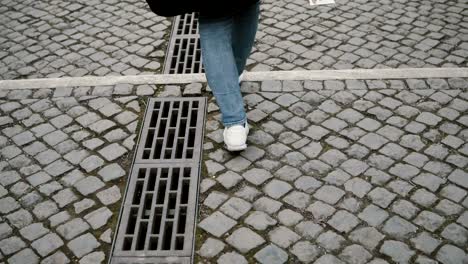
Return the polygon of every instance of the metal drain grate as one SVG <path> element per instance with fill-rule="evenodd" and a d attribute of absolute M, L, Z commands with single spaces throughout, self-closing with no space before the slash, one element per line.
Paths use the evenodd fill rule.
<path fill-rule="evenodd" d="M 204 110 L 205 104 L 203 100 L 197 100 L 181 98 L 177 100 L 166 99 L 150 102 L 144 124 L 140 142 L 142 142 L 138 150 L 136 159 L 136 163 L 154 161 L 175 160 L 179 161 L 186 160 L 198 160 L 200 156 L 201 143 L 202 139 L 198 136 L 202 133 L 203 128 L 200 124 L 203 119 L 204 112 L 198 110 Z"/>
<path fill-rule="evenodd" d="M 114 243 L 111 264 L 173 263 L 190 263 L 193 254 L 195 222 L 196 218 L 199 180 L 204 121 L 206 108 L 206 98 L 164 98 L 149 100 L 145 118 L 135 159 L 127 186 L 124 202 L 120 215 L 118 229 Z"/>
<path fill-rule="evenodd" d="M 164 74 L 181 74 L 204 73 L 203 68 L 201 55 L 200 42 L 198 32 L 198 13 L 190 13 L 185 15 L 177 16 L 174 20 L 173 27 L 164 67 Z"/>

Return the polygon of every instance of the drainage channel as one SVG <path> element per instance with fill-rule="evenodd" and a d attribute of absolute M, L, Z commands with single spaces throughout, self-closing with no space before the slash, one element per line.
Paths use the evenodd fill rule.
<path fill-rule="evenodd" d="M 185 98 L 153 98 L 149 100 L 140 137 L 129 178 L 111 254 L 110 264 L 118 264 L 191 263 L 193 258 L 195 225 L 197 213 L 199 179 L 201 166 L 203 138 L 206 108 L 206 98 L 202 97 Z"/>
<path fill-rule="evenodd" d="M 163 72 L 166 74 L 187 74 L 202 73 L 204 72 L 202 63 L 200 41 L 198 31 L 198 13 L 189 13 L 175 17 L 172 29 L 169 45 L 166 54 L 166 58 Z"/>

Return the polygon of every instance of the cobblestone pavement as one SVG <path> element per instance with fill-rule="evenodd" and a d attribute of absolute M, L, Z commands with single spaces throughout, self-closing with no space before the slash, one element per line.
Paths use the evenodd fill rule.
<path fill-rule="evenodd" d="M 118 85 L 114 87 L 82 87 L 71 89 L 60 88 L 53 89 L 14 91 L 0 94 L 0 263 L 7 260 L 10 264 L 61 263 L 103 263 L 110 251 L 110 246 L 119 212 L 127 174 L 130 164 L 139 120 L 145 106 L 137 96 L 132 96 L 135 92 L 153 94 L 154 88 L 147 86 L 134 87 L 126 85 Z"/>
<path fill-rule="evenodd" d="M 466 259 L 468 199 L 467 193 L 468 135 L 467 121 L 468 79 L 444 80 L 370 81 L 245 82 L 242 87 L 249 110 L 248 114 L 252 127 L 249 149 L 239 155 L 227 153 L 222 147 L 218 108 L 210 98 L 201 186 L 200 211 L 196 244 L 196 263 L 369 263 L 462 263 Z M 172 96 L 200 94 L 203 85 L 153 87 L 148 85 L 132 86 L 123 84 L 115 86 L 2 91 L 0 95 L 0 263 L 104 263 L 108 258 L 136 136 L 144 108 L 145 95 Z"/>
<path fill-rule="evenodd" d="M 338 0 L 336 7 L 324 6 L 310 7 L 307 0 L 263 0 L 261 18 L 255 49 L 248 63 L 248 69 L 253 71 L 276 70 L 419 67 L 468 67 L 468 5 L 465 0 L 412 1 L 376 1 L 364 0 L 352 1 Z M 160 73 L 168 41 L 171 21 L 150 12 L 144 1 L 129 0 L 125 1 L 106 0 L 102 1 L 76 1 L 72 4 L 64 0 L 26 2 L 0 0 L 0 79 L 7 79 L 93 75 L 97 76 Z"/>
<path fill-rule="evenodd" d="M 326 69 L 376 68 L 423 67 L 466 67 L 468 63 L 468 4 L 465 0 L 435 1 L 405 0 L 391 1 L 349 0 L 336 0 L 336 6 L 321 6 L 309 7 L 306 0 L 279 1 L 273 0 L 264 0 L 262 6 L 262 19 L 257 38 L 256 52 L 250 57 L 249 63 L 252 70 L 293 70 L 307 69 L 311 70 Z"/>
<path fill-rule="evenodd" d="M 129 0 L 125 1 L 108 0 L 98 1 L 76 1 L 71 2 L 62 0 L 29 2 L 14 0 L 0 0 L 0 79 L 9 79 L 94 75 L 98 76 L 115 75 L 153 74 L 161 71 L 171 23 L 168 19 L 157 16 L 151 12 L 144 1 Z"/>
<path fill-rule="evenodd" d="M 200 218 L 196 247 L 197 263 L 221 263 L 225 264 L 260 263 L 266 264 L 287 263 L 426 263 L 467 264 L 468 226 L 468 80 L 459 79 L 443 80 L 429 80 L 383 81 L 304 81 L 268 81 L 261 83 L 243 83 L 245 99 L 249 107 L 248 116 L 252 126 L 248 149 L 238 154 L 229 153 L 222 148 L 222 130 L 216 105 L 210 102 L 205 145 L 204 177 L 201 183 Z"/>

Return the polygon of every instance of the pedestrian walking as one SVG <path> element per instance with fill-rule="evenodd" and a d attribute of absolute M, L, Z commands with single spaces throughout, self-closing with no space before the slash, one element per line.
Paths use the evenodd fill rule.
<path fill-rule="evenodd" d="M 223 133 L 224 141 L 226 148 L 231 151 L 239 151 L 244 150 L 247 146 L 246 142 L 249 128 L 245 111 L 243 99 L 240 88 L 240 83 L 245 66 L 253 45 L 258 26 L 259 10 L 259 0 L 252 0 L 250 1 L 239 1 L 239 4 L 224 14 L 218 12 L 220 10 L 201 11 L 199 18 L 199 26 L 203 63 L 208 83 L 215 97 L 222 114 L 222 121 L 225 128 Z"/>
<path fill-rule="evenodd" d="M 232 0 L 227 2 L 216 0 L 192 1 L 185 6 L 174 0 L 173 4 L 156 0 L 147 0 L 154 12 L 161 15 L 170 16 L 189 11 L 199 11 L 199 30 L 203 63 L 207 80 L 222 114 L 222 120 L 224 127 L 223 137 L 226 148 L 230 151 L 241 151 L 247 147 L 247 138 L 249 130 L 243 99 L 240 88 L 240 83 L 245 66 L 253 46 L 257 30 L 260 9 L 258 0 Z"/>

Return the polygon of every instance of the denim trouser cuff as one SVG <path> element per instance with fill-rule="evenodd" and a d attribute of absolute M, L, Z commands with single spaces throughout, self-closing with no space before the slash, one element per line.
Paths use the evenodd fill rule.
<path fill-rule="evenodd" d="M 229 127 L 236 125 L 244 125 L 246 123 L 247 119 L 248 118 L 245 118 L 239 121 L 229 122 L 224 123 L 224 125 L 226 128 Z"/>

